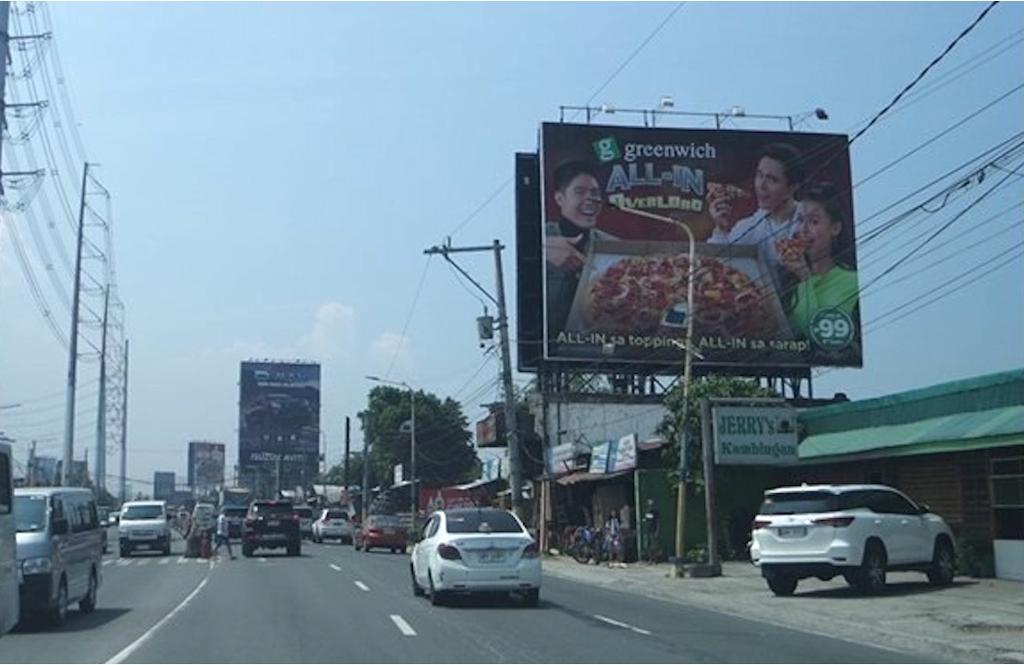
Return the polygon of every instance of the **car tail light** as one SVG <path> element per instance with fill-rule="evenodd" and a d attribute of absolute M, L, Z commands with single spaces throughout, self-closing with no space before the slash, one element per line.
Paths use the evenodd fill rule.
<path fill-rule="evenodd" d="M 251 518 L 246 518 L 244 521 L 245 526 L 249 526 L 250 527 L 254 525 L 255 524 L 255 520 Z"/>
<path fill-rule="evenodd" d="M 820 518 L 813 520 L 813 524 L 821 526 L 829 526 L 837 528 L 844 528 L 849 526 L 854 520 L 854 516 L 837 516 L 839 517 Z"/>
<path fill-rule="evenodd" d="M 439 545 L 437 551 L 440 557 L 447 560 L 461 560 L 461 555 L 458 549 L 452 545 L 444 543 Z"/>
<path fill-rule="evenodd" d="M 752 524 L 752 530 L 756 530 L 770 526 L 771 523 L 770 520 L 763 520 L 755 519 Z"/>
<path fill-rule="evenodd" d="M 531 542 L 524 550 L 522 556 L 530 559 L 539 557 L 539 548 L 536 542 Z"/>
<path fill-rule="evenodd" d="M 370 535 L 377 536 L 375 535 L 380 535 L 381 531 L 379 529 L 375 528 L 371 528 L 367 530 L 367 534 Z"/>

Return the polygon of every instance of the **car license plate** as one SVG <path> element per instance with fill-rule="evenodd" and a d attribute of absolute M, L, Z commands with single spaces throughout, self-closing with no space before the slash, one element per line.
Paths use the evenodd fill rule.
<path fill-rule="evenodd" d="M 396 531 L 393 529 L 384 529 L 383 533 L 386 535 L 395 535 Z"/>
<path fill-rule="evenodd" d="M 268 521 L 268 526 L 275 527 L 276 527 L 280 525 L 280 521 L 276 520 L 272 520 Z"/>
<path fill-rule="evenodd" d="M 797 538 L 806 536 L 807 532 L 807 527 L 782 527 L 778 528 L 778 536 L 781 538 Z"/>
<path fill-rule="evenodd" d="M 504 552 L 497 550 L 483 550 L 480 554 L 480 560 L 484 562 L 498 562 L 504 560 Z"/>

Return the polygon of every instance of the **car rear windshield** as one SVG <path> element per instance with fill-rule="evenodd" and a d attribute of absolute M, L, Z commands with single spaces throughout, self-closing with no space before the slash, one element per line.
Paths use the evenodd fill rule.
<path fill-rule="evenodd" d="M 838 498 L 835 494 L 827 492 L 790 492 L 769 494 L 765 497 L 758 514 L 767 515 L 781 515 L 834 512 L 839 509 Z"/>
<path fill-rule="evenodd" d="M 314 515 L 312 509 L 307 507 L 305 508 L 300 507 L 295 509 L 295 513 L 299 515 L 300 517 L 305 518 L 310 518 Z"/>
<path fill-rule="evenodd" d="M 36 532 L 44 530 L 45 526 L 47 504 L 45 495 L 30 495 L 26 496 L 15 496 L 14 501 L 14 509 L 17 532 Z"/>
<path fill-rule="evenodd" d="M 244 507 L 230 507 L 222 509 L 222 511 L 226 516 L 233 517 L 243 517 L 247 514 L 248 509 Z"/>
<path fill-rule="evenodd" d="M 255 503 L 252 508 L 254 513 L 260 515 L 293 514 L 293 507 L 291 503 L 278 502 L 280 503 Z"/>
<path fill-rule="evenodd" d="M 477 510 L 459 510 L 446 512 L 448 533 L 522 533 L 522 529 L 517 520 L 508 512 L 490 509 L 479 509 Z"/>
<path fill-rule="evenodd" d="M 400 527 L 402 524 L 400 519 L 394 516 L 386 515 L 377 515 L 369 517 L 367 521 L 368 525 L 378 527 Z"/>
<path fill-rule="evenodd" d="M 347 513 L 343 511 L 328 511 L 326 517 L 328 519 L 338 519 L 345 520 L 349 519 Z"/>
<path fill-rule="evenodd" d="M 126 508 L 121 518 L 124 521 L 159 519 L 165 517 L 165 512 L 163 507 L 158 505 L 141 505 L 137 506 L 130 506 Z"/>

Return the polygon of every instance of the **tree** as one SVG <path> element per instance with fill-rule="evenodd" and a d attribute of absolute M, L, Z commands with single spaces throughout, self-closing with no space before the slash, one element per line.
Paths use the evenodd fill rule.
<path fill-rule="evenodd" d="M 351 452 L 349 458 L 349 467 L 350 467 L 348 480 L 350 486 L 361 486 L 363 481 L 363 455 L 362 451 Z M 341 463 L 333 466 L 327 471 L 319 476 L 318 482 L 323 484 L 343 486 L 345 481 L 345 465 L 343 460 Z"/>
<path fill-rule="evenodd" d="M 417 468 L 418 481 L 423 485 L 444 486 L 471 481 L 479 475 L 480 464 L 472 444 L 468 423 L 459 403 L 449 398 L 442 400 L 434 394 L 418 391 L 415 395 L 416 418 Z M 359 414 L 364 424 L 364 435 L 370 442 L 371 468 L 375 470 L 378 478 L 391 478 L 391 468 L 400 463 L 407 472 L 411 469 L 410 398 L 408 391 L 388 386 L 377 386 L 370 391 L 367 409 Z"/>
<path fill-rule="evenodd" d="M 751 380 L 733 377 L 712 375 L 693 380 L 685 415 L 683 411 L 683 387 L 681 383 L 672 388 L 666 396 L 665 405 L 669 412 L 659 428 L 659 433 L 675 444 L 666 448 L 663 453 L 664 459 L 672 469 L 678 469 L 679 455 L 679 447 L 684 424 L 687 432 L 687 466 L 689 475 L 698 485 L 703 486 L 703 462 L 701 442 L 701 422 L 700 403 L 702 398 L 737 398 L 744 397 L 755 398 L 778 397 L 777 393 Z"/>

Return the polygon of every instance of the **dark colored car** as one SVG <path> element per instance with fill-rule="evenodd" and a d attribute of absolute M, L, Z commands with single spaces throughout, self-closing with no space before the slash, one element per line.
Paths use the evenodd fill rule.
<path fill-rule="evenodd" d="M 408 535 L 405 525 L 398 517 L 387 515 L 370 515 L 366 521 L 354 530 L 353 543 L 356 550 L 362 549 L 368 552 L 373 548 L 389 549 L 394 553 L 405 553 L 408 541 Z"/>
<path fill-rule="evenodd" d="M 288 501 L 254 501 L 250 506 L 243 524 L 242 543 L 243 556 L 250 557 L 258 548 L 286 548 L 289 556 L 298 556 L 301 552 L 301 538 L 299 526 L 299 518 L 295 511 L 292 503 Z"/>
<path fill-rule="evenodd" d="M 220 512 L 226 515 L 228 522 L 229 538 L 241 538 L 243 531 L 243 524 L 249 509 L 245 506 L 224 506 Z"/>

